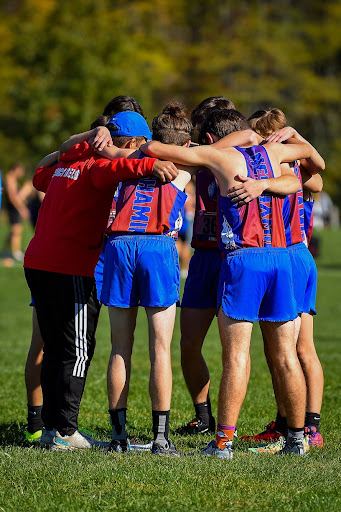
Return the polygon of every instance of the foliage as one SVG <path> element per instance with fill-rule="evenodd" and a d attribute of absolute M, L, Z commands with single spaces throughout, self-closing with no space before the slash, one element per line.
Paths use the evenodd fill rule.
<path fill-rule="evenodd" d="M 191 109 L 205 97 L 222 94 L 232 99 L 239 110 L 248 115 L 258 108 L 279 107 L 285 111 L 290 122 L 321 151 L 327 162 L 325 187 L 336 201 L 341 202 L 341 179 L 338 170 L 338 160 L 341 144 L 339 107 L 340 103 L 341 3 L 335 0 L 316 2 L 286 0 L 282 2 L 259 1 L 219 2 L 209 0 L 205 2 L 126 0 L 68 1 L 46 0 L 13 0 L 0 5 L 0 49 L 2 56 L 0 67 L 0 101 L 2 105 L 0 132 L 1 165 L 6 168 L 13 159 L 20 158 L 31 164 L 60 144 L 71 133 L 83 130 L 102 112 L 105 104 L 117 94 L 134 95 L 142 104 L 150 120 L 170 99 L 179 99 Z"/>

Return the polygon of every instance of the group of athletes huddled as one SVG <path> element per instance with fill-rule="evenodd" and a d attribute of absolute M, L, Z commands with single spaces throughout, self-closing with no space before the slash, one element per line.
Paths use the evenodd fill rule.
<path fill-rule="evenodd" d="M 181 361 L 184 378 L 194 404 L 195 418 L 177 430 L 182 434 L 216 433 L 216 438 L 199 453 L 231 460 L 238 416 L 246 393 L 251 368 L 249 351 L 253 323 L 259 321 L 278 410 L 276 420 L 269 423 L 263 433 L 241 439 L 268 443 L 249 449 L 259 452 L 304 455 L 311 446 L 324 446 L 319 427 L 323 388 L 323 373 L 313 342 L 317 271 L 308 247 L 312 226 L 312 193 L 322 190 L 321 172 L 325 164 L 317 150 L 293 128 L 286 126 L 286 116 L 278 109 L 257 111 L 247 120 L 231 102 L 222 96 L 206 98 L 194 109 L 189 120 L 182 105 L 170 102 L 153 121 L 151 134 L 139 103 L 132 97 L 120 96 L 113 99 L 87 132 L 73 136 L 40 162 L 33 180 L 34 187 L 46 194 L 39 213 L 35 234 L 26 251 L 24 265 L 33 305 L 33 335 L 25 370 L 28 402 L 28 422 L 27 439 L 54 450 L 70 450 L 105 445 L 78 428 L 78 413 L 88 370 L 95 348 L 95 334 L 101 303 L 108 307 L 111 329 L 111 351 L 107 374 L 108 399 L 112 436 L 108 451 L 114 453 L 149 447 L 154 454 L 179 455 L 169 436 L 172 374 L 170 349 L 180 288 L 179 260 L 175 242 L 181 226 L 186 186 L 195 175 L 196 203 L 192 242 L 193 252 L 181 302 Z M 126 414 L 137 311 L 139 305 L 146 310 L 149 332 L 150 377 L 149 390 L 151 400 L 153 441 L 143 446 L 130 443 L 126 427 Z M 222 370 L 216 423 L 209 398 L 210 376 L 202 351 L 205 335 L 217 315 L 222 348 Z M 198 144 L 191 143 L 194 129 L 197 133 Z"/>

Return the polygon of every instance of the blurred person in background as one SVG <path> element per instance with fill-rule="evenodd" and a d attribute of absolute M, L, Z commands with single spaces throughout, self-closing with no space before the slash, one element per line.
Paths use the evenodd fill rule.
<path fill-rule="evenodd" d="M 9 247 L 11 258 L 17 261 L 22 261 L 24 255 L 22 251 L 22 230 L 23 232 L 22 220 L 30 220 L 30 212 L 25 203 L 25 200 L 21 193 L 20 183 L 25 176 L 25 169 L 23 165 L 19 163 L 15 163 L 5 175 L 4 180 L 5 203 L 10 225 L 10 232 L 5 245 Z"/>

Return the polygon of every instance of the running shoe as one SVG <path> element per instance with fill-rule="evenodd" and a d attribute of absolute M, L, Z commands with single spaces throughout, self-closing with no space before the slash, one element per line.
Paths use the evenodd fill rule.
<path fill-rule="evenodd" d="M 190 435 L 202 434 L 209 433 L 215 433 L 215 421 L 214 417 L 211 417 L 209 423 L 206 423 L 201 420 L 201 418 L 195 418 L 193 419 L 185 425 L 177 429 L 176 433 L 183 435 L 185 434 Z"/>
<path fill-rule="evenodd" d="M 180 455 L 176 449 L 176 448 L 172 441 L 168 439 L 165 445 L 162 445 L 154 441 L 151 448 L 151 453 L 157 455 L 164 456 L 168 455 L 173 456 L 178 456 Z"/>
<path fill-rule="evenodd" d="M 250 436 L 243 436 L 240 438 L 244 441 L 274 441 L 280 438 L 283 434 L 275 429 L 275 423 L 276 422 L 272 421 L 267 425 L 265 426 L 265 430 L 262 432 L 258 434 Z"/>
<path fill-rule="evenodd" d="M 199 453 L 202 455 L 207 455 L 214 456 L 220 459 L 225 459 L 230 460 L 233 458 L 232 441 L 226 441 L 223 443 L 223 448 L 220 448 L 216 446 L 215 440 L 213 440 Z"/>
<path fill-rule="evenodd" d="M 37 432 L 31 433 L 27 431 L 25 431 L 25 435 L 26 439 L 28 442 L 33 444 L 35 443 L 39 443 L 42 435 L 42 430 L 38 430 Z"/>
<path fill-rule="evenodd" d="M 285 444 L 285 438 L 286 437 L 282 436 L 275 441 L 269 444 L 268 443 L 264 444 L 262 444 L 256 447 L 248 448 L 248 452 L 249 451 L 253 453 L 276 453 L 283 449 Z"/>
<path fill-rule="evenodd" d="M 51 448 L 56 432 L 53 428 L 53 430 L 46 430 L 44 427 L 42 430 L 42 434 L 40 440 L 40 447 L 45 448 Z"/>
<path fill-rule="evenodd" d="M 140 451 L 147 451 L 151 450 L 153 443 L 151 440 L 149 443 L 140 443 L 136 441 L 130 441 L 130 446 L 131 450 Z"/>
<path fill-rule="evenodd" d="M 316 447 L 323 448 L 324 444 L 323 442 L 323 438 L 320 432 L 317 431 L 316 427 L 312 426 L 309 426 L 305 427 L 305 436 L 308 440 L 308 442 L 309 448 L 314 446 Z"/>
<path fill-rule="evenodd" d="M 94 438 L 87 434 L 82 433 L 77 430 L 71 435 L 67 435 L 63 436 L 57 431 L 55 433 L 51 447 L 50 447 L 52 451 L 65 450 L 91 449 L 96 446 L 104 446 L 103 442 L 95 440 Z"/>
<path fill-rule="evenodd" d="M 276 454 L 280 455 L 295 455 L 304 456 L 306 455 L 305 444 L 304 439 L 297 439 L 293 442 L 289 443 L 286 440 L 284 447 Z"/>
<path fill-rule="evenodd" d="M 109 453 L 128 453 L 131 449 L 131 447 L 129 439 L 116 440 L 112 439 L 112 440 L 107 451 Z"/>

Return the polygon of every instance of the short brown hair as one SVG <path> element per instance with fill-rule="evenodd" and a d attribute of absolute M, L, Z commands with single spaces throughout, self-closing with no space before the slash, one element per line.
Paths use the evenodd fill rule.
<path fill-rule="evenodd" d="M 181 146 L 191 139 L 193 132 L 193 126 L 190 120 L 186 116 L 186 108 L 178 102 L 171 102 L 166 105 L 160 114 L 153 119 L 152 125 L 153 139 L 168 144 L 172 144 Z"/>
<path fill-rule="evenodd" d="M 261 136 L 265 138 L 272 134 L 273 132 L 282 128 L 286 126 L 287 122 L 285 114 L 280 109 L 273 108 L 266 110 L 259 110 L 253 113 L 248 119 L 249 127 Z"/>
<path fill-rule="evenodd" d="M 232 101 L 222 96 L 212 96 L 214 97 L 209 97 L 205 99 L 194 108 L 191 114 L 191 120 L 194 127 L 198 124 L 202 124 L 208 116 L 213 110 L 236 109 Z"/>

